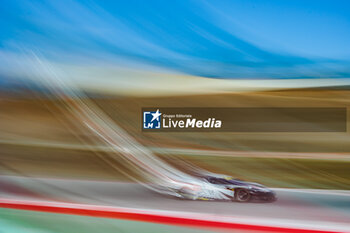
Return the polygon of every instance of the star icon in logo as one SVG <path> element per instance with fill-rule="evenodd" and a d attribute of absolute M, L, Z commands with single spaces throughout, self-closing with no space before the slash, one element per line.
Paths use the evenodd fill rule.
<path fill-rule="evenodd" d="M 154 113 L 151 113 L 151 114 L 153 117 L 151 121 L 152 122 L 157 119 L 158 122 L 159 120 L 159 115 L 160 117 L 162 113 L 159 112 L 159 109 L 156 109 L 158 110 Z"/>

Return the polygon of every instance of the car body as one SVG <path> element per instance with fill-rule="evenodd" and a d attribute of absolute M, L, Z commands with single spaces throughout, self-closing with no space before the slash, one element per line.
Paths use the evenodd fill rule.
<path fill-rule="evenodd" d="M 277 200 L 276 193 L 270 189 L 266 187 L 261 184 L 250 182 L 243 181 L 238 179 L 234 179 L 233 177 L 229 176 L 214 174 L 206 175 L 201 177 L 209 183 L 215 185 L 220 186 L 226 189 L 234 191 L 234 200 L 237 201 L 242 202 L 257 201 L 272 202 Z"/>
<path fill-rule="evenodd" d="M 221 186 L 212 184 L 202 179 L 199 179 L 195 177 L 189 179 L 186 177 L 188 179 L 181 179 L 181 181 L 177 180 L 170 180 L 164 183 L 158 183 L 152 187 L 153 189 L 158 192 L 166 195 L 171 196 L 182 199 L 193 200 L 225 200 L 229 201 L 234 198 L 234 194 L 232 191 L 225 188 Z"/>
<path fill-rule="evenodd" d="M 196 200 L 214 200 L 231 201 L 246 202 L 255 201 L 272 202 L 277 199 L 275 192 L 260 184 L 239 180 L 232 177 L 223 175 L 210 173 L 211 174 L 197 174 L 193 179 L 178 181 L 172 181 L 162 185 L 158 185 L 157 189 L 164 194 L 173 196 L 181 199 Z"/>

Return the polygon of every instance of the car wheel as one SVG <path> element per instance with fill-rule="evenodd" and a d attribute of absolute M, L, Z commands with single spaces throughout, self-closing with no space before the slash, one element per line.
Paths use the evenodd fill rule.
<path fill-rule="evenodd" d="M 236 191 L 235 194 L 235 200 L 241 202 L 247 202 L 251 199 L 251 195 L 250 194 L 247 190 L 243 189 L 240 189 Z"/>

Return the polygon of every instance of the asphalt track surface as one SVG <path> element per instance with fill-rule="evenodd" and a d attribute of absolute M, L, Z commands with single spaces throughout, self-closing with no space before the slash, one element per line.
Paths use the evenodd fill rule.
<path fill-rule="evenodd" d="M 350 230 L 350 193 L 346 191 L 297 190 L 283 189 L 276 189 L 278 200 L 273 203 L 244 203 L 212 201 L 198 201 L 182 200 L 162 195 L 147 189 L 139 184 L 114 182 L 70 180 L 58 179 L 18 177 L 14 176 L 0 176 L 0 198 L 4 198 L 22 200 L 42 200 L 78 203 L 154 210 L 178 211 L 190 213 L 204 213 L 229 216 L 236 216 L 248 218 L 254 218 L 269 219 L 275 221 L 304 222 L 313 222 L 314 224 L 335 225 L 333 224 L 349 225 Z"/>

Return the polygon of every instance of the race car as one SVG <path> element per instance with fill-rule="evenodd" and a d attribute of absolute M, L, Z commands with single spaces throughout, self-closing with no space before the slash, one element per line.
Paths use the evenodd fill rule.
<path fill-rule="evenodd" d="M 210 173 L 198 174 L 192 179 L 168 182 L 164 185 L 158 186 L 158 190 L 161 189 L 161 193 L 182 199 L 195 200 L 210 200 L 233 201 L 242 202 L 257 201 L 272 202 L 277 199 L 275 192 L 262 185 L 257 183 L 247 182 L 223 175 Z"/>
<path fill-rule="evenodd" d="M 205 180 L 211 184 L 217 185 L 234 192 L 234 200 L 240 202 L 259 201 L 272 202 L 277 200 L 276 193 L 270 189 L 260 184 L 256 183 L 243 181 L 238 179 L 234 179 L 233 177 L 223 175 L 215 174 L 209 174 L 211 175 L 206 175 L 202 177 Z"/>

